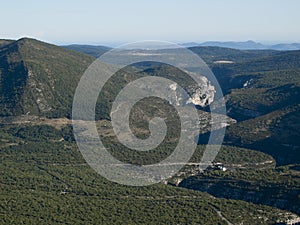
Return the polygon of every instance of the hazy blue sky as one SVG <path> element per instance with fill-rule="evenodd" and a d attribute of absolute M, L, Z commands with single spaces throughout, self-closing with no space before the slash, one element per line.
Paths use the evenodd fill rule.
<path fill-rule="evenodd" d="M 0 25 L 0 38 L 16 39 L 25 36 L 33 37 L 56 44 L 79 43 L 97 44 L 115 42 L 123 42 L 150 39 L 180 42 L 218 40 L 226 41 L 227 40 L 244 41 L 249 39 L 266 43 L 283 42 L 300 42 L 300 0 L 294 0 L 185 0 L 180 1 L 174 0 L 122 0 L 44 0 L 28 0 L 24 1 L 10 0 L 1 2 Z"/>

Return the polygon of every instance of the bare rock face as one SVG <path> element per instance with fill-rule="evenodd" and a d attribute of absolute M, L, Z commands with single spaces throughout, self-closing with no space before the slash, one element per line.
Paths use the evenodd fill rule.
<path fill-rule="evenodd" d="M 205 107 L 211 104 L 214 100 L 215 90 L 215 86 L 211 85 L 207 78 L 203 76 L 202 78 L 201 76 L 202 83 L 199 87 L 199 85 L 191 85 L 187 88 L 190 93 L 190 96 L 191 97 L 187 98 L 181 94 L 182 93 L 178 91 L 178 85 L 175 83 L 169 86 L 170 89 L 174 91 L 174 95 L 172 96 L 174 101 L 173 103 L 177 105 L 180 105 L 193 104 L 197 106 Z"/>

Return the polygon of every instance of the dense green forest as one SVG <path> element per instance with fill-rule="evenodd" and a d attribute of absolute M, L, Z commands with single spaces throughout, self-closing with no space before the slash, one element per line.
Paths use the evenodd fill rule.
<path fill-rule="evenodd" d="M 46 125 L 25 126 L 7 125 L 1 129 L 1 201 L 0 224 L 47 224 L 51 223 L 58 224 L 97 224 L 101 223 L 118 224 L 134 224 L 138 223 L 163 224 L 169 223 L 190 224 L 227 224 L 217 215 L 218 210 L 229 220 L 236 223 L 242 222 L 246 224 L 273 224 L 289 217 L 288 213 L 274 208 L 231 200 L 217 199 L 205 193 L 159 184 L 147 187 L 129 187 L 113 183 L 103 178 L 91 169 L 85 162 L 77 148 L 70 131 L 70 127 L 63 126 L 59 129 Z M 248 162 L 253 160 L 262 161 L 271 158 L 261 153 L 249 152 L 246 150 L 226 147 L 221 152 L 217 160 L 225 163 Z M 193 160 L 197 160 L 197 155 L 201 155 L 201 146 Z M 226 154 L 235 150 L 237 154 Z"/>

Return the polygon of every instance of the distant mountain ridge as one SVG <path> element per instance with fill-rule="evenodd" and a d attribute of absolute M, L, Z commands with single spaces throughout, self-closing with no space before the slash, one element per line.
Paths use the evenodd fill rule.
<path fill-rule="evenodd" d="M 0 39 L 0 47 L 4 46 L 13 42 L 14 42 L 14 40 Z"/>
<path fill-rule="evenodd" d="M 187 47 L 204 46 L 211 46 L 229 48 L 244 50 L 262 50 L 266 49 L 275 50 L 300 50 L 300 43 L 283 43 L 272 45 L 267 45 L 256 42 L 249 40 L 250 41 L 240 42 L 230 41 L 226 42 L 216 41 L 211 41 L 200 43 L 191 42 L 189 43 L 184 43 L 180 45 Z"/>
<path fill-rule="evenodd" d="M 87 45 L 71 44 L 73 45 L 69 45 L 61 46 L 61 47 L 72 50 L 79 52 L 86 53 L 84 54 L 90 55 L 97 58 L 99 57 L 106 52 L 112 49 L 112 48 L 106 46 L 98 45 L 97 46 L 91 45 Z"/>

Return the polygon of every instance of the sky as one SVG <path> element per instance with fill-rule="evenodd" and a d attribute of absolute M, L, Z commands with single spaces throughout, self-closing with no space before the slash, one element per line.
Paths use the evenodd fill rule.
<path fill-rule="evenodd" d="M 0 38 L 11 39 L 18 39 L 22 37 L 30 37 L 56 44 L 108 44 L 147 40 L 159 40 L 170 41 L 179 43 L 188 42 L 219 41 L 243 41 L 252 40 L 266 44 L 300 42 L 300 0 L 294 0 L 176 0 L 106 0 L 28 0 L 24 1 L 11 0 L 1 2 L 0 25 Z"/>

